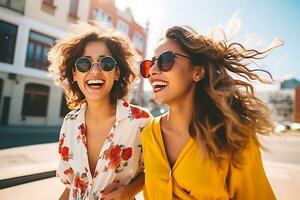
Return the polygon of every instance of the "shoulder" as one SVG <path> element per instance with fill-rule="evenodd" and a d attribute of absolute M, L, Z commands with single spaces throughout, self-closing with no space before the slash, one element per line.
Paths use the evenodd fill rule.
<path fill-rule="evenodd" d="M 80 108 L 70 111 L 64 118 L 61 130 L 66 132 L 70 131 L 74 131 L 75 128 L 77 131 L 78 127 L 77 126 L 81 124 L 82 119 L 82 115 L 84 112 L 84 107 L 81 106 Z"/>
<path fill-rule="evenodd" d="M 160 117 L 155 117 L 155 118 L 153 117 L 150 119 L 149 120 L 145 127 L 144 128 L 142 132 L 142 138 L 146 138 L 151 137 L 159 133 L 160 131 L 160 118 L 162 117 L 158 116 Z"/>
<path fill-rule="evenodd" d="M 79 108 L 71 111 L 67 114 L 66 115 L 64 118 L 64 122 L 75 120 L 76 120 L 79 114 L 81 113 L 82 109 L 83 108 Z"/>
<path fill-rule="evenodd" d="M 134 105 L 129 103 L 125 101 L 123 102 L 123 106 L 127 107 L 129 111 L 129 117 L 132 121 L 133 120 L 137 121 L 137 123 L 144 127 L 149 121 L 150 120 L 152 119 L 152 115 L 151 114 L 147 109 L 140 106 Z"/>
<path fill-rule="evenodd" d="M 84 104 L 82 105 L 78 108 L 74 110 L 72 110 L 67 114 L 66 115 L 64 119 L 64 123 L 69 122 L 76 121 L 81 113 L 84 112 L 85 106 Z"/>

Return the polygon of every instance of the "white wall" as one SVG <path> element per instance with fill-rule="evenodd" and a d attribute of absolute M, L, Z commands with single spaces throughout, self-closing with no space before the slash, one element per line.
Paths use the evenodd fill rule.
<path fill-rule="evenodd" d="M 44 71 L 27 67 L 25 67 L 26 55 L 28 41 L 30 30 L 33 30 L 40 33 L 57 38 L 59 38 L 63 32 L 59 27 L 55 27 L 46 23 L 42 22 L 37 19 L 22 15 L 4 8 L 0 7 L 0 20 L 16 25 L 17 25 L 18 29 L 16 41 L 14 59 L 13 64 L 9 64 L 0 62 L 0 78 L 4 80 L 3 84 L 2 99 L 0 109 L 0 117 L 2 113 L 3 97 L 6 96 L 11 96 L 8 124 L 13 125 L 61 125 L 62 119 L 59 115 L 60 109 L 60 105 L 62 94 L 62 89 L 54 85 L 47 71 Z M 34 83 L 46 85 L 50 87 L 47 112 L 47 117 L 25 117 L 25 121 L 21 115 L 24 91 L 24 88 L 27 83 Z M 12 73 L 17 74 L 17 80 L 8 80 L 8 73 Z M 31 13 L 35 10 L 39 10 L 39 7 L 33 6 L 30 12 L 26 9 L 27 12 Z M 34 2 L 30 0 L 27 2 L 32 3 Z M 34 0 L 35 4 L 38 1 Z"/>

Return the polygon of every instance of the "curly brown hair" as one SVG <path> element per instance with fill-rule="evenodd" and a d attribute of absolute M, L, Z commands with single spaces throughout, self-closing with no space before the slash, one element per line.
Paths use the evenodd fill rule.
<path fill-rule="evenodd" d="M 274 126 L 269 114 L 270 112 L 266 104 L 254 95 L 254 88 L 250 81 L 256 81 L 264 83 L 272 82 L 272 77 L 270 73 L 261 69 L 251 69 L 248 65 L 252 63 L 257 59 L 263 58 L 268 52 L 283 43 L 275 44 L 271 47 L 263 51 L 258 51 L 254 49 L 246 49 L 241 43 L 230 43 L 225 40 L 217 42 L 210 38 L 199 34 L 189 27 L 181 26 L 175 26 L 168 29 L 164 38 L 174 40 L 186 54 L 190 56 L 193 64 L 203 66 L 205 71 L 204 79 L 196 83 L 196 88 L 194 97 L 195 109 L 189 128 L 190 136 L 196 139 L 201 149 L 206 155 L 214 160 L 218 163 L 222 160 L 224 155 L 230 156 L 235 166 L 238 166 L 242 160 L 240 156 L 241 150 L 251 141 L 259 145 L 256 133 L 265 135 L 273 132 Z M 270 77 L 271 81 L 264 80 L 256 73 L 257 71 L 266 72 Z M 232 74 L 242 77 L 234 79 Z"/>
<path fill-rule="evenodd" d="M 85 47 L 89 42 L 96 41 L 104 42 L 115 60 L 120 71 L 120 75 L 119 80 L 115 82 L 110 93 L 110 100 L 112 104 L 116 103 L 117 99 L 123 98 L 127 96 L 129 92 L 132 83 L 136 77 L 135 63 L 137 55 L 133 46 L 126 37 L 112 30 L 110 30 L 95 24 L 78 23 L 70 26 L 68 31 L 62 39 L 57 41 L 57 42 L 51 49 L 48 54 L 48 59 L 50 63 L 48 70 L 53 77 L 56 84 L 63 87 L 66 95 L 67 104 L 70 109 L 74 109 L 81 105 L 85 101 L 85 97 L 76 82 L 73 81 L 73 72 L 75 61 L 83 55 Z"/>

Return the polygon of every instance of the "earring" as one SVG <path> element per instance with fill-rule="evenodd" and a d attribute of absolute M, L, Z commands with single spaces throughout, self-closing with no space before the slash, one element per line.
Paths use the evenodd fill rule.
<path fill-rule="evenodd" d="M 76 83 L 78 81 L 74 80 L 72 81 L 72 85 Z"/>

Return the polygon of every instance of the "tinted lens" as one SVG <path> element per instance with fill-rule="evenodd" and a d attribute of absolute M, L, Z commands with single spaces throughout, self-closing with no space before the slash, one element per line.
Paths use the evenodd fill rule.
<path fill-rule="evenodd" d="M 76 67 L 78 71 L 83 72 L 88 72 L 91 68 L 92 63 L 91 62 L 88 58 L 83 57 L 81 58 L 80 58 L 76 61 L 75 66 Z"/>
<path fill-rule="evenodd" d="M 144 60 L 140 65 L 140 72 L 142 76 L 142 77 L 147 78 L 149 78 L 150 74 L 150 69 L 153 65 L 154 64 L 153 61 L 149 60 Z"/>
<path fill-rule="evenodd" d="M 158 66 L 161 71 L 165 71 L 165 72 L 169 70 L 170 70 L 173 65 L 174 61 L 174 54 L 170 51 L 168 51 L 161 54 L 157 60 L 157 64 Z"/>
<path fill-rule="evenodd" d="M 111 71 L 116 65 L 116 61 L 111 57 L 107 56 L 102 58 L 101 57 L 100 63 L 100 67 L 101 65 L 102 70 L 107 71 Z"/>

